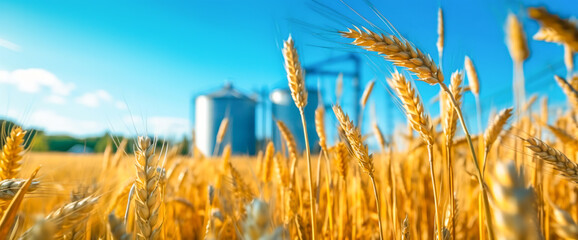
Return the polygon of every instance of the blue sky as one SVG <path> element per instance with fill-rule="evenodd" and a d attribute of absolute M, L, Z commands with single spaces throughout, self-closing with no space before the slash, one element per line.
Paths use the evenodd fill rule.
<path fill-rule="evenodd" d="M 373 78 L 379 81 L 371 100 L 378 112 L 377 117 L 384 129 L 404 120 L 384 87 L 386 73 L 394 68 L 383 60 L 349 45 L 334 32 L 357 23 L 368 24 L 339 1 L 320 1 L 349 19 L 322 9 L 311 1 L 149 1 L 15 1 L 0 1 L 0 115 L 14 119 L 28 126 L 39 127 L 52 134 L 63 133 L 79 136 L 97 135 L 107 130 L 127 134 L 148 132 L 169 137 L 179 136 L 190 131 L 190 104 L 193 96 L 220 88 L 226 80 L 247 93 L 263 88 L 286 86 L 281 53 L 282 40 L 293 34 L 304 66 L 327 58 L 353 52 L 361 52 L 364 60 L 362 86 Z M 572 0 L 546 1 L 456 1 L 375 1 L 376 7 L 404 36 L 437 61 L 436 41 L 437 9 L 441 5 L 445 12 L 446 44 L 443 63 L 445 75 L 462 68 L 464 55 L 470 55 L 479 72 L 484 110 L 511 106 L 512 65 L 504 40 L 503 26 L 508 12 L 520 14 L 529 40 L 539 26 L 525 15 L 522 7 L 543 5 L 564 17 L 578 15 L 578 8 Z M 562 60 L 562 46 L 530 40 L 531 55 L 525 66 L 528 95 L 537 92 L 550 95 L 551 103 L 563 102 L 564 98 L 552 78 L 553 74 L 566 75 Z M 347 1 L 358 12 L 383 29 L 387 29 L 363 1 Z M 426 102 L 437 93 L 438 88 L 418 83 L 419 91 Z M 312 88 L 321 80 L 330 90 L 334 81 L 331 77 L 320 79 L 314 77 L 307 80 Z M 473 97 L 466 97 L 465 110 L 474 125 Z M 351 108 L 351 93 L 345 93 L 345 109 Z M 439 107 L 428 106 L 430 114 L 437 115 Z M 326 90 L 326 101 L 332 101 L 333 92 Z M 334 68 L 348 68 L 337 64 Z"/>

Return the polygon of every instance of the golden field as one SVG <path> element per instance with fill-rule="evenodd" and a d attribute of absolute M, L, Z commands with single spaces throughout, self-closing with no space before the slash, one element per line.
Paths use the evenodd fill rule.
<path fill-rule="evenodd" d="M 470 117 L 490 123 L 480 134 L 469 134 L 461 109 L 463 96 L 473 94 L 479 105 L 480 82 L 471 59 L 465 59 L 465 71 L 443 72 L 428 53 L 424 53 L 401 35 L 371 31 L 360 26 L 344 30 L 339 34 L 354 45 L 385 58 L 397 67 L 386 81 L 407 117 L 407 130 L 386 138 L 376 124 L 356 126 L 337 104 L 330 110 L 339 122 L 338 129 L 326 129 L 324 108 L 318 108 L 314 122 L 305 122 L 303 109 L 307 104 L 304 73 L 292 37 L 285 41 L 282 53 L 288 81 L 296 107 L 301 111 L 302 125 L 315 125 L 320 142 L 307 144 L 305 153 L 298 152 L 293 135 L 281 121 L 276 122 L 285 144 L 283 149 L 274 149 L 272 142 L 254 158 L 230 156 L 230 148 L 226 147 L 222 156 L 208 159 L 197 153 L 192 157 L 177 155 L 179 146 L 156 147 L 154 139 L 140 137 L 136 140 L 134 154 L 125 154 L 123 145 L 114 153 L 110 145 L 104 155 L 80 155 L 26 152 L 23 130 L 15 127 L 7 137 L 0 156 L 0 208 L 3 216 L 0 222 L 0 236 L 10 239 L 345 239 L 578 239 L 578 189 L 578 165 L 576 161 L 578 150 L 578 75 L 573 74 L 573 53 L 578 50 L 578 29 L 568 21 L 539 8 L 530 8 L 527 15 L 541 24 L 541 33 L 528 40 L 516 15 L 510 15 L 506 23 L 508 49 L 514 64 L 514 107 L 499 110 L 488 119 L 481 119 L 480 114 Z M 536 40 L 560 43 L 566 48 L 567 77 L 552 76 L 562 89 L 568 101 L 563 111 L 549 109 L 548 96 L 525 97 L 523 64 L 530 54 L 526 42 Z M 439 103 L 442 110 L 440 116 L 429 116 L 413 81 L 423 81 L 440 90 Z M 438 51 L 441 59 L 444 46 L 443 16 L 440 9 Z M 330 145 L 325 132 L 332 130 L 340 133 L 335 145 Z M 217 136 L 217 144 L 221 144 L 229 123 L 224 120 Z M 364 109 L 373 86 L 369 85 L 360 101 Z M 309 149 L 312 144 L 321 146 L 321 155 L 311 155 Z M 367 146 L 369 140 L 378 143 L 379 151 L 371 152 Z"/>

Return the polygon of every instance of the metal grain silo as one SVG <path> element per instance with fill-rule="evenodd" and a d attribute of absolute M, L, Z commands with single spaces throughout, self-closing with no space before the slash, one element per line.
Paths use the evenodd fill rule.
<path fill-rule="evenodd" d="M 284 122 L 290 130 L 294 136 L 300 153 L 305 150 L 305 144 L 302 124 L 300 114 L 291 96 L 291 92 L 288 88 L 274 89 L 269 96 L 272 103 L 272 115 L 273 121 L 280 120 Z M 307 126 L 308 138 L 310 146 L 312 152 L 318 152 L 319 147 L 318 142 L 318 138 L 315 127 L 315 111 L 318 106 L 318 91 L 313 89 L 308 89 L 308 101 L 304 111 Z M 281 149 L 283 141 L 275 122 L 273 124 L 272 138 L 275 145 L 276 149 Z"/>
<path fill-rule="evenodd" d="M 205 95 L 200 95 L 195 98 L 195 122 L 195 140 L 197 148 L 206 156 L 210 156 L 221 153 L 225 145 L 231 144 L 232 154 L 254 155 L 256 150 L 255 121 L 255 112 L 256 100 L 245 95 L 234 89 L 231 84 L 226 84 L 223 88 L 215 92 Z M 227 132 L 216 153 L 215 151 L 216 139 L 220 124 L 225 117 L 229 117 L 229 123 Z"/>

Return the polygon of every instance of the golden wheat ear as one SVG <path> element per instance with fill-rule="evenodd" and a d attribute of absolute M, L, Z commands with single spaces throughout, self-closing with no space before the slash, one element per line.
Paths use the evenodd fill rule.
<path fill-rule="evenodd" d="M 552 34 L 556 35 L 556 42 L 563 43 L 570 47 L 573 51 L 578 52 L 578 29 L 572 23 L 567 20 L 562 19 L 558 16 L 548 12 L 546 9 L 541 7 L 539 8 L 531 7 L 533 8 L 528 8 L 528 16 L 533 19 L 537 21 L 541 24 L 543 28 L 547 29 L 553 32 Z"/>
<path fill-rule="evenodd" d="M 293 39 L 290 35 L 289 38 L 284 42 L 283 53 L 284 58 L 285 62 L 285 67 L 290 90 L 295 103 L 298 108 L 304 108 L 307 104 L 307 93 L 305 84 L 304 73 L 301 67 L 299 56 L 295 47 Z"/>
<path fill-rule="evenodd" d="M 407 80 L 405 76 L 396 71 L 392 75 L 389 81 L 390 86 L 395 90 L 396 94 L 402 103 L 407 117 L 413 129 L 418 132 L 424 141 L 429 145 L 434 145 L 434 139 L 432 131 L 433 129 L 429 116 L 425 113 L 425 109 L 421 100 L 417 94 L 411 83 Z"/>
<path fill-rule="evenodd" d="M 10 132 L 9 136 L 6 137 L 4 145 L 0 154 L 0 179 L 8 179 L 16 177 L 19 172 L 21 168 L 22 160 L 23 156 L 25 153 L 25 146 L 24 148 L 26 131 L 19 127 L 14 127 Z"/>
<path fill-rule="evenodd" d="M 136 181 L 135 198 L 135 208 L 137 229 L 136 236 L 152 239 L 159 238 L 161 230 L 160 225 L 161 225 L 160 210 L 161 201 L 159 187 L 158 188 L 159 179 L 159 175 L 157 171 L 156 161 L 154 157 L 154 152 L 155 144 L 149 137 L 140 137 L 137 139 L 136 152 L 136 173 L 137 177 Z"/>
<path fill-rule="evenodd" d="M 377 33 L 365 28 L 361 29 L 355 26 L 354 28 L 350 28 L 346 31 L 340 32 L 343 37 L 353 39 L 352 44 L 359 46 L 369 51 L 376 52 L 386 59 L 392 62 L 395 66 L 405 67 L 410 71 L 416 74 L 418 78 L 418 80 L 426 82 L 432 85 L 444 82 L 444 76 L 441 70 L 437 66 L 430 56 L 423 53 L 406 40 L 397 38 L 396 36 Z"/>
<path fill-rule="evenodd" d="M 567 180 L 578 183 L 578 164 L 575 163 L 567 158 L 563 153 L 556 149 L 550 146 L 537 138 L 532 137 L 524 140 L 527 143 L 526 147 L 532 151 L 534 155 L 539 159 L 543 161 L 555 169 L 559 174 L 567 179 Z"/>

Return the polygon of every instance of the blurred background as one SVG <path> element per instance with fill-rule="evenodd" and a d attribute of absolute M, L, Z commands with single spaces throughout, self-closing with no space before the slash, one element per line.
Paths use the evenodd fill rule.
<path fill-rule="evenodd" d="M 309 103 L 306 109 L 311 141 L 316 140 L 312 114 L 319 104 L 325 107 L 329 140 L 336 139 L 335 122 L 330 106 L 338 101 L 356 122 L 361 113 L 364 125 L 376 120 L 386 136 L 405 129 L 403 114 L 387 87 L 386 79 L 394 68 L 381 58 L 350 45 L 348 40 L 340 37 L 338 32 L 357 25 L 374 25 L 374 29 L 392 34 L 398 32 L 439 63 L 436 47 L 437 33 L 437 8 L 443 7 L 445 20 L 445 42 L 443 66 L 447 81 L 453 71 L 463 69 L 464 56 L 468 55 L 474 62 L 480 77 L 484 127 L 492 110 L 512 106 L 512 63 L 505 42 L 504 24 L 508 13 L 515 13 L 522 21 L 528 40 L 538 31 L 538 24 L 527 17 L 524 8 L 531 6 L 543 6 L 566 19 L 578 13 L 574 0 L 542 1 L 457 1 L 304 1 L 138 1 L 38 1 L 0 1 L 0 119 L 38 130 L 33 150 L 84 152 L 103 151 L 108 141 L 122 136 L 151 135 L 172 143 L 194 144 L 204 155 L 215 154 L 215 137 L 222 119 L 228 117 L 230 126 L 223 143 L 231 143 L 235 154 L 255 154 L 269 138 L 278 144 L 280 139 L 274 120 L 284 120 L 295 135 L 299 148 L 303 149 L 303 137 L 300 120 L 288 90 L 281 51 L 283 42 L 290 34 L 296 42 L 309 91 Z M 541 92 L 549 95 L 550 112 L 566 100 L 552 78 L 553 74 L 566 75 L 563 59 L 563 46 L 539 41 L 529 41 L 530 57 L 524 64 L 527 96 Z M 418 81 L 417 86 L 432 116 L 438 115 L 435 99 L 439 89 Z M 470 94 L 466 94 L 463 108 L 472 132 L 478 132 L 474 99 Z M 377 82 L 364 112 L 359 107 L 359 100 L 365 86 L 372 80 Z M 378 10 L 397 29 L 391 29 L 371 8 Z M 182 153 L 191 152 L 188 146 Z M 337 90 L 342 83 L 342 94 Z"/>

